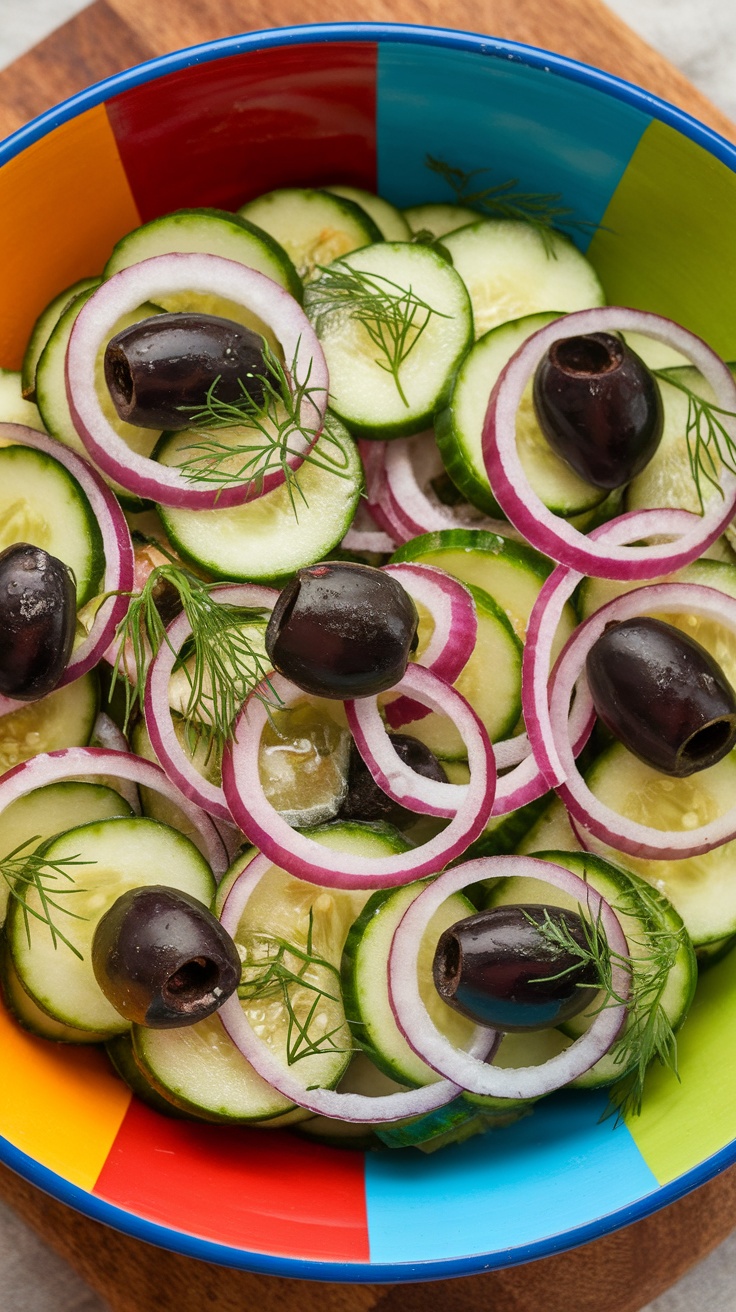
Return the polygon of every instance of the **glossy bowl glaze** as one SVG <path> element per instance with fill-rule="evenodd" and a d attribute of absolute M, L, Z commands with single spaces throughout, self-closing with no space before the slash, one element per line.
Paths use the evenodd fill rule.
<path fill-rule="evenodd" d="M 701 334 L 726 358 L 736 357 L 736 172 L 736 149 L 686 115 L 628 84 L 558 56 L 489 38 L 439 30 L 379 25 L 341 25 L 275 31 L 224 40 L 156 60 L 99 84 L 31 123 L 0 146 L 0 367 L 18 368 L 34 317 L 57 290 L 102 268 L 113 242 L 138 223 L 181 206 L 234 207 L 272 186 L 346 182 L 378 190 L 399 206 L 449 198 L 442 181 L 424 166 L 427 152 L 469 169 L 491 166 L 496 181 L 514 177 L 525 191 L 557 192 L 585 223 L 575 238 L 596 265 L 610 302 L 663 312 Z M 515 1125 L 431 1156 L 411 1151 L 368 1154 L 318 1146 L 281 1131 L 249 1131 L 164 1119 L 138 1102 L 112 1074 L 104 1054 L 36 1041 L 0 1014 L 3 1077 L 0 1081 L 0 1154 L 6 1163 L 65 1202 L 130 1234 L 208 1260 L 276 1274 L 348 1281 L 413 1280 L 479 1271 L 543 1256 L 603 1234 L 667 1203 L 736 1161 L 736 979 L 731 958 L 706 974 L 680 1041 L 681 1084 L 657 1069 L 650 1076 L 642 1116 L 623 1126 L 601 1118 L 606 1095 L 559 1094 Z"/>

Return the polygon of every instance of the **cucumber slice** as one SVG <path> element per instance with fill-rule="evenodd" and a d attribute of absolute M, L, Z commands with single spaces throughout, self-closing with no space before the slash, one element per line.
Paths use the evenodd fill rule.
<path fill-rule="evenodd" d="M 98 285 L 99 278 L 90 277 L 79 280 L 53 298 L 40 314 L 33 328 L 23 360 L 21 374 L 22 395 L 29 400 L 35 400 L 36 372 L 38 362 L 52 331 L 65 309 L 80 293 Z"/>
<path fill-rule="evenodd" d="M 561 865 L 583 878 L 608 901 L 615 911 L 625 934 L 634 968 L 635 987 L 642 988 L 647 963 L 657 956 L 658 938 L 664 930 L 678 937 L 679 947 L 662 993 L 656 999 L 674 1031 L 681 1025 L 691 1004 L 697 982 L 697 965 L 693 948 L 679 915 L 664 896 L 631 873 L 589 853 L 545 851 L 534 854 L 542 859 Z M 573 911 L 579 908 L 575 899 L 539 881 L 516 877 L 500 881 L 489 893 L 490 906 L 537 904 L 563 906 Z M 622 1079 L 637 1067 L 636 1053 L 624 1059 L 625 1029 L 624 1034 L 611 1051 L 575 1082 L 573 1087 L 596 1088 Z M 588 1011 L 573 1018 L 561 1028 L 572 1038 L 584 1032 L 597 1003 L 593 1003 Z"/>
<path fill-rule="evenodd" d="M 0 551 L 20 541 L 42 548 L 64 562 L 71 570 L 75 578 L 77 607 L 81 608 L 97 591 L 104 569 L 104 555 L 99 527 L 86 496 L 73 476 L 53 457 L 29 447 L 2 444 L 0 438 Z"/>
<path fill-rule="evenodd" d="M 698 946 L 695 951 L 699 974 L 717 964 L 733 951 L 736 946 L 736 934 L 721 939 L 712 941 Z"/>
<path fill-rule="evenodd" d="M 95 672 L 90 673 L 36 701 L 27 703 L 0 718 L 0 774 L 35 755 L 66 747 L 88 745 L 99 708 L 99 691 Z"/>
<path fill-rule="evenodd" d="M 436 238 L 440 238 L 470 224 L 477 223 L 481 217 L 478 212 L 466 207 L 447 203 L 430 203 L 409 207 L 403 210 L 403 214 L 413 233 L 428 231 Z"/>
<path fill-rule="evenodd" d="M 374 1132 L 375 1127 L 368 1123 L 352 1123 L 322 1116 L 314 1116 L 296 1126 L 296 1134 L 330 1146 L 360 1150 L 369 1150 L 381 1147 L 381 1141 Z M 388 1077 L 375 1066 L 364 1052 L 357 1052 L 338 1086 L 338 1092 L 356 1093 L 366 1096 L 380 1096 L 400 1091 L 405 1087 Z"/>
<path fill-rule="evenodd" d="M 187 1115 L 161 1094 L 149 1082 L 136 1062 L 133 1052 L 130 1034 L 126 1033 L 107 1040 L 105 1047 L 107 1054 L 116 1073 L 138 1098 L 160 1114 L 183 1120 Z"/>
<path fill-rule="evenodd" d="M 284 188 L 265 193 L 241 207 L 238 213 L 270 234 L 287 253 L 302 281 L 308 281 L 313 277 L 317 266 L 326 265 L 354 250 L 383 239 L 379 227 L 364 209 L 353 201 L 325 191 L 296 188 Z"/>
<path fill-rule="evenodd" d="M 554 1029 L 504 1034 L 494 1059 L 494 1065 L 505 1068 L 515 1068 L 540 1065 L 571 1046 L 569 1037 Z M 484 1095 L 465 1093 L 464 1097 L 467 1102 L 483 1109 L 488 1117 L 493 1117 L 494 1124 L 500 1127 L 529 1113 L 544 1094 L 532 1099 L 507 1099 Z"/>
<path fill-rule="evenodd" d="M 435 430 L 438 446 L 448 473 L 465 498 L 492 517 L 504 517 L 489 484 L 482 452 L 482 430 L 490 394 L 505 365 L 528 337 L 549 323 L 561 317 L 561 311 L 529 315 L 492 329 L 478 340 L 464 359 L 457 373 L 447 405 L 435 417 Z M 541 431 L 535 415 L 531 381 L 525 392 L 517 417 L 517 442 L 522 465 L 534 491 L 553 513 L 570 517 L 585 513 L 606 499 L 607 492 L 583 481 L 552 449 Z"/>
<path fill-rule="evenodd" d="M 174 549 L 184 558 L 220 579 L 280 583 L 296 570 L 323 559 L 345 535 L 357 507 L 363 487 L 362 466 L 354 443 L 340 422 L 331 417 L 326 421 L 327 434 L 319 438 L 314 451 L 317 460 L 321 452 L 330 457 L 338 440 L 347 464 L 340 477 L 307 460 L 297 472 L 298 491 L 292 487 L 294 504 L 286 484 L 240 507 L 196 512 L 161 506 L 158 511 Z M 177 465 L 182 451 L 193 439 L 187 430 L 163 438 L 155 454 L 163 464 Z"/>
<path fill-rule="evenodd" d="M 175 829 L 197 845 L 198 832 L 186 812 L 156 791 L 139 786 L 142 811 L 145 815 Z M 139 756 L 159 764 L 146 727 L 145 721 L 142 716 L 136 723 L 131 735 L 131 749 Z M 204 777 L 211 782 L 220 782 L 220 773 L 217 763 L 212 757 L 208 758 L 206 749 L 201 742 L 193 758 Z M 189 745 L 183 722 L 179 717 L 172 717 L 178 740 L 186 753 Z"/>
<path fill-rule="evenodd" d="M 523 647 L 503 609 L 481 588 L 471 586 L 478 620 L 478 631 L 474 650 L 454 685 L 468 701 L 485 725 L 492 742 L 497 742 L 511 735 L 521 715 L 521 664 Z M 404 731 L 426 744 L 439 759 L 451 761 L 467 760 L 466 748 L 454 723 L 446 716 L 433 713 L 406 726 Z M 488 679 L 489 669 L 493 671 L 493 680 Z"/>
<path fill-rule="evenodd" d="M 570 823 L 568 813 L 563 803 L 555 796 L 550 802 L 548 793 L 544 811 L 520 839 L 515 848 L 517 854 L 529 855 L 541 851 L 555 851 L 578 852 L 582 850 Z"/>
<path fill-rule="evenodd" d="M 23 988 L 4 940 L 0 946 L 0 983 L 2 987 L 2 998 L 9 1012 L 21 1027 L 37 1037 L 55 1042 L 69 1044 L 94 1044 L 104 1040 L 104 1035 L 89 1031 L 83 1031 L 59 1022 L 42 1010 Z"/>
<path fill-rule="evenodd" d="M 371 896 L 350 931 L 345 944 L 341 972 L 345 1010 L 353 1035 L 380 1071 L 403 1085 L 417 1087 L 435 1082 L 439 1077 L 412 1050 L 398 1028 L 390 1006 L 387 979 L 387 962 L 394 933 L 403 915 L 429 881 L 423 880 L 396 890 L 378 891 Z M 468 1049 L 476 1027 L 441 999 L 434 986 L 432 975 L 432 962 L 439 937 L 445 929 L 474 912 L 475 908 L 464 896 L 455 893 L 439 908 L 428 927 L 421 944 L 417 965 L 422 998 L 435 1024 L 458 1048 Z"/>
<path fill-rule="evenodd" d="M 98 922 L 119 896 L 130 889 L 165 882 L 170 887 L 184 891 L 208 906 L 216 890 L 211 870 L 194 845 L 173 830 L 145 817 L 107 819 L 74 828 L 44 844 L 43 852 L 49 861 L 76 860 L 84 865 L 66 867 L 69 877 L 64 904 L 76 918 L 56 910 L 56 922 L 81 956 L 53 939 L 46 924 L 29 917 L 29 935 L 21 909 L 14 901 L 7 916 L 7 935 L 13 961 L 23 987 L 42 1008 L 65 1024 L 111 1036 L 128 1030 L 131 1026 L 108 1001 L 96 982 L 91 961 L 92 942 Z M 43 914 L 37 890 L 30 888 L 26 895 L 29 908 Z"/>
<path fill-rule="evenodd" d="M 35 404 L 30 400 L 24 399 L 21 388 L 21 373 L 0 368 L 0 422 L 22 424 L 42 432 L 44 431 L 43 421 Z"/>
<path fill-rule="evenodd" d="M 504 855 L 516 851 L 532 828 L 536 828 L 550 805 L 550 793 L 545 795 L 506 815 L 493 817 L 479 838 L 466 850 L 463 859 L 468 860 L 483 856 Z M 451 778 L 449 782 L 468 782 L 468 776 L 464 778 Z M 547 843 L 535 846 L 565 846 L 565 844 Z M 449 762 L 443 766 L 447 774 Z"/>
<path fill-rule="evenodd" d="M 325 291 L 329 270 L 306 290 L 305 307 L 320 337 L 329 369 L 331 406 L 357 436 L 384 439 L 419 433 L 430 426 L 435 410 L 444 403 L 454 371 L 472 340 L 472 316 L 465 286 L 447 261 L 429 247 L 411 243 L 380 243 L 348 255 L 331 268 L 355 280 L 355 289 L 328 301 Z M 374 305 L 395 324 L 397 320 L 403 337 L 393 334 L 381 318 L 372 318 Z M 385 350 L 374 340 L 379 334 Z"/>
<path fill-rule="evenodd" d="M 405 216 L 389 202 L 375 194 L 357 187 L 340 185 L 330 185 L 323 189 L 331 194 L 351 201 L 362 209 L 376 225 L 385 241 L 408 241 L 411 237 L 411 228 Z"/>
<path fill-rule="evenodd" d="M 443 244 L 450 253 L 455 268 L 467 286 L 472 304 L 476 336 L 481 336 L 497 325 L 543 311 L 564 312 L 604 305 L 605 297 L 599 279 L 591 265 L 568 238 L 551 229 L 543 236 L 531 225 L 522 221 L 498 219 L 482 219 L 443 237 Z"/>
<path fill-rule="evenodd" d="M 662 830 L 690 830 L 715 818 L 732 806 L 736 788 L 736 751 L 730 754 L 715 765 L 682 780 L 663 775 L 638 760 L 619 743 L 615 743 L 596 760 L 585 778 L 594 795 L 622 816 Z M 596 841 L 596 847 L 628 870 L 633 870 L 665 895 L 681 915 L 693 943 L 697 946 L 736 933 L 736 881 L 732 878 L 736 856 L 736 839 L 700 856 L 685 859 L 657 861 L 643 859 L 616 852 Z"/>
<path fill-rule="evenodd" d="M 33 851 L 39 842 L 44 842 L 67 829 L 71 814 L 81 823 L 118 816 L 128 816 L 132 814 L 131 806 L 113 789 L 102 785 L 73 781 L 65 781 L 40 788 L 10 804 L 0 815 L 0 857 L 9 855 L 25 843 L 29 843 L 28 851 Z M 0 924 L 4 922 L 10 891 L 4 880 L 0 885 Z"/>
<path fill-rule="evenodd" d="M 413 561 L 437 566 L 467 584 L 479 587 L 492 597 L 504 610 L 517 636 L 523 641 L 530 614 L 537 596 L 553 567 L 552 562 L 526 544 L 482 530 L 444 530 L 419 536 L 397 549 L 391 562 Z M 574 610 L 568 605 L 558 631 L 555 656 L 576 626 Z"/>
<path fill-rule="evenodd" d="M 64 310 L 50 334 L 36 367 L 36 400 L 46 429 L 56 439 L 89 460 L 89 455 L 72 420 L 66 390 L 65 365 L 67 348 L 73 327 L 82 308 L 91 297 L 100 282 L 96 281 L 86 290 L 81 292 Z M 104 376 L 104 348 L 100 348 L 95 367 L 95 387 L 106 417 L 132 450 L 141 455 L 150 456 L 160 434 L 155 430 L 137 427 L 120 419 L 113 404 Z M 161 312 L 160 307 L 147 303 L 132 313 L 121 317 L 115 326 L 115 332 Z M 141 500 L 102 474 L 119 497 L 124 506 L 133 511 L 140 510 L 143 504 Z"/>
<path fill-rule="evenodd" d="M 153 220 L 132 231 L 117 243 L 103 272 L 103 278 L 107 279 L 123 269 L 157 255 L 172 253 L 201 253 L 217 255 L 235 261 L 264 274 L 284 288 L 300 302 L 302 297 L 301 282 L 286 250 L 265 230 L 241 215 L 213 208 L 183 209 Z M 237 304 L 212 296 L 190 293 L 159 298 L 159 304 L 167 311 L 195 309 L 228 317 L 261 331 L 261 321 Z"/>

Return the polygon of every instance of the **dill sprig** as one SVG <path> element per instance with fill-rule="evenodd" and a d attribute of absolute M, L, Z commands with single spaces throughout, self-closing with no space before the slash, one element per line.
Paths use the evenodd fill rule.
<path fill-rule="evenodd" d="M 723 467 L 736 475 L 736 442 L 724 423 L 723 419 L 736 420 L 736 414 L 705 399 L 677 377 L 678 368 L 654 370 L 655 376 L 666 382 L 686 396 L 688 403 L 686 426 L 686 437 L 689 463 L 699 502 L 701 515 L 705 510 L 702 479 L 706 480 L 723 498 L 724 494 L 720 482 L 720 474 Z"/>
<path fill-rule="evenodd" d="M 117 654 L 113 670 L 112 689 L 118 677 L 123 676 L 126 700 L 125 728 L 135 708 L 142 708 L 146 675 L 149 664 L 164 642 L 173 650 L 164 622 L 156 603 L 156 589 L 164 582 L 176 591 L 192 630 L 191 637 L 177 656 L 175 668 L 183 670 L 188 686 L 188 699 L 183 713 L 189 742 L 192 747 L 204 736 L 210 751 L 220 753 L 231 733 L 236 716 L 246 698 L 267 676 L 270 667 L 248 632 L 248 626 L 263 618 L 262 611 L 218 602 L 212 595 L 213 584 L 206 584 L 174 562 L 155 567 L 138 593 L 132 595 L 127 613 L 116 630 Z M 131 655 L 133 668 L 128 669 L 127 658 Z"/>
<path fill-rule="evenodd" d="M 486 167 L 467 172 L 431 155 L 427 155 L 425 161 L 427 168 L 442 177 L 455 194 L 455 202 L 496 218 L 522 220 L 531 225 L 539 234 L 548 256 L 557 258 L 552 235 L 555 230 L 563 228 L 583 232 L 595 231 L 599 225 L 575 217 L 575 211 L 562 203 L 561 193 L 533 193 L 518 190 L 518 179 L 510 179 L 493 185 L 479 186 L 476 181 L 490 171 Z"/>
<path fill-rule="evenodd" d="M 266 369 L 258 379 L 261 398 L 251 397 L 245 380 L 239 379 L 240 396 L 234 401 L 223 401 L 217 395 L 220 376 L 211 384 L 203 406 L 182 408 L 190 413 L 190 426 L 198 440 L 183 448 L 186 458 L 178 467 L 192 482 L 216 485 L 222 488 L 241 483 L 250 483 L 253 497 L 260 494 L 265 476 L 277 470 L 283 473 L 293 509 L 296 513 L 295 492 L 305 499 L 299 483 L 299 470 L 291 467 L 290 460 L 296 457 L 338 477 L 348 477 L 349 457 L 337 435 L 327 428 L 318 446 L 314 445 L 320 426 L 318 402 L 322 389 L 310 384 L 312 369 L 311 359 L 303 379 L 297 379 L 298 342 L 289 373 L 265 340 L 262 348 Z M 236 441 L 221 440 L 218 433 L 244 428 L 248 436 Z"/>
<path fill-rule="evenodd" d="M 326 267 L 320 266 L 320 277 L 310 284 L 306 293 L 306 305 L 319 333 L 332 315 L 343 314 L 362 325 L 378 352 L 374 362 L 393 377 L 396 388 L 404 405 L 409 405 L 401 383 L 400 370 L 422 336 L 433 316 L 444 318 L 450 317 L 430 305 L 415 293 L 411 285 L 405 287 L 382 275 L 355 268 L 341 259 Z"/>
<path fill-rule="evenodd" d="M 83 955 L 58 926 L 56 917 L 60 915 L 79 920 L 87 919 L 56 900 L 60 896 L 87 891 L 76 886 L 73 875 L 68 869 L 93 864 L 79 859 L 78 855 L 48 861 L 39 850 L 23 851 L 40 842 L 40 834 L 23 842 L 0 861 L 0 872 L 7 885 L 10 897 L 21 907 L 29 948 L 31 944 L 31 917 L 47 926 L 50 932 L 54 949 L 62 942 L 78 959 L 83 960 Z M 28 902 L 30 892 L 36 892 L 41 910 Z M 74 887 L 60 887 L 60 880 L 69 881 Z"/>
<path fill-rule="evenodd" d="M 336 1036 L 344 1029 L 344 1021 L 326 1032 L 319 1027 L 320 1009 L 324 1003 L 341 1001 L 339 969 L 315 951 L 313 941 L 313 910 L 310 906 L 305 949 L 280 938 L 257 932 L 252 936 L 254 952 L 247 955 L 243 962 L 243 978 L 238 990 L 241 1001 L 248 1002 L 276 999 L 282 1003 L 287 1015 L 286 1054 L 289 1067 L 305 1057 L 353 1051 L 341 1045 Z M 320 972 L 326 972 L 334 982 L 334 993 L 318 981 Z M 266 952 L 265 956 L 253 955 L 258 947 Z"/>
<path fill-rule="evenodd" d="M 636 951 L 630 955 L 619 954 L 609 948 L 600 919 L 578 906 L 585 941 L 582 945 L 572 934 L 564 920 L 552 920 L 546 908 L 540 921 L 527 912 L 527 917 L 547 941 L 558 946 L 575 959 L 575 965 L 547 979 L 559 978 L 578 968 L 578 964 L 592 965 L 599 981 L 601 1000 L 584 1015 L 593 1017 L 606 1007 L 623 1004 L 628 1009 L 624 1032 L 609 1051 L 614 1064 L 621 1067 L 622 1074 L 609 1091 L 609 1114 L 615 1114 L 619 1121 L 641 1112 L 645 1075 L 650 1064 L 655 1058 L 678 1078 L 676 1038 L 662 1002 L 670 974 L 683 941 L 684 928 L 677 932 L 666 925 L 655 897 L 639 889 L 620 895 L 614 907 L 616 913 L 646 920 L 646 934 L 641 938 L 629 937 L 629 945 Z M 629 998 L 620 996 L 612 984 L 613 964 L 623 967 L 630 979 Z"/>

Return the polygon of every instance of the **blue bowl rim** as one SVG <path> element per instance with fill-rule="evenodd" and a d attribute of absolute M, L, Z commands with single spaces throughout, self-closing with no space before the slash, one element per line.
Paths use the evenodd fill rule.
<path fill-rule="evenodd" d="M 736 1139 L 681 1176 L 627 1206 L 562 1233 L 496 1253 L 413 1263 L 351 1263 L 286 1257 L 249 1251 L 191 1235 L 136 1215 L 91 1194 L 33 1159 L 0 1135 L 0 1160 L 34 1185 L 83 1214 L 140 1240 L 201 1260 L 263 1274 L 340 1283 L 387 1283 L 426 1281 L 475 1274 L 526 1263 L 587 1243 L 646 1217 L 672 1203 L 736 1163 Z M 557 53 L 496 37 L 420 25 L 345 22 L 267 29 L 217 39 L 157 57 L 105 79 L 72 96 L 14 132 L 0 144 L 0 167 L 60 125 L 121 93 L 181 69 L 252 50 L 319 42 L 399 42 L 443 47 L 514 61 L 594 88 L 673 127 L 736 172 L 736 146 L 692 116 L 659 97 L 616 76 Z"/>

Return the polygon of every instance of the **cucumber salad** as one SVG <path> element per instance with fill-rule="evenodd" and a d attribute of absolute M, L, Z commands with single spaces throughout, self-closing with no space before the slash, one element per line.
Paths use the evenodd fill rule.
<path fill-rule="evenodd" d="M 677 1071 L 676 1040 L 702 971 L 736 944 L 736 572 L 736 386 L 730 367 L 685 327 L 651 312 L 607 305 L 597 274 L 566 232 L 581 227 L 573 214 L 505 186 L 463 193 L 461 171 L 430 159 L 457 197 L 404 210 L 354 186 L 274 190 L 232 212 L 190 208 L 146 223 L 117 242 L 103 271 L 58 292 L 36 322 L 20 373 L 0 372 L 0 977 L 5 1005 L 21 1025 L 48 1042 L 103 1045 L 122 1080 L 161 1114 L 268 1128 L 285 1126 L 329 1144 L 432 1150 L 529 1115 L 538 1099 L 561 1088 L 608 1088 L 614 1121 L 639 1111 L 651 1061 Z"/>

